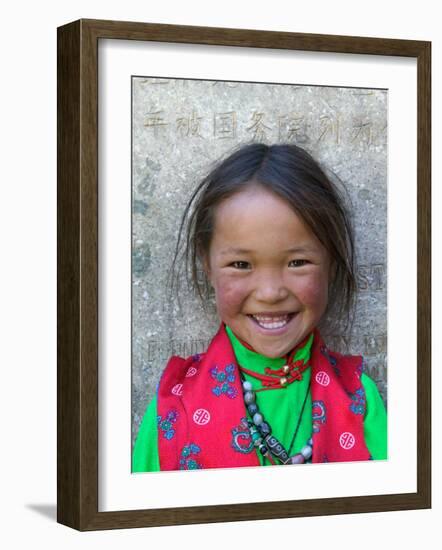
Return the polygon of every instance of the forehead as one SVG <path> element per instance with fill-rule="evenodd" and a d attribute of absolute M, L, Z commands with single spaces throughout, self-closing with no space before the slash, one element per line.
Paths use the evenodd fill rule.
<path fill-rule="evenodd" d="M 212 244 L 218 247 L 247 250 L 259 250 L 266 247 L 288 250 L 296 247 L 301 248 L 322 248 L 316 236 L 286 200 L 272 192 L 259 185 L 250 185 L 243 190 L 233 195 L 219 204 L 215 210 L 214 219 L 214 231 Z"/>

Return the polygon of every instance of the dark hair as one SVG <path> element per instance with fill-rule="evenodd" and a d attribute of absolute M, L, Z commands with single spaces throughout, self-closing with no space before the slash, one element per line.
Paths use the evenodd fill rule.
<path fill-rule="evenodd" d="M 207 279 L 200 276 L 202 260 L 208 255 L 213 233 L 215 208 L 224 200 L 253 183 L 257 183 L 286 200 L 312 231 L 327 250 L 334 265 L 334 276 L 331 282 L 329 302 L 338 318 L 348 321 L 353 304 L 356 288 L 353 231 L 343 197 L 336 186 L 310 154 L 298 146 L 291 144 L 266 145 L 254 143 L 240 147 L 216 165 L 214 169 L 202 180 L 192 195 L 184 211 L 179 231 L 171 273 L 174 281 L 178 281 L 177 266 L 180 260 L 184 260 L 187 282 L 193 287 L 204 302 L 209 286 Z M 186 236 L 183 240 L 184 229 Z"/>

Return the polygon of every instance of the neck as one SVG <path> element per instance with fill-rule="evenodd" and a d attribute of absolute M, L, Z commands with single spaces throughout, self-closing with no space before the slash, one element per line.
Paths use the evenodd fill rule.
<path fill-rule="evenodd" d="M 243 341 L 235 335 L 231 329 L 226 324 L 226 331 L 232 345 L 237 360 L 241 366 L 255 370 L 264 372 L 265 367 L 279 369 L 287 362 L 287 356 L 275 358 L 269 358 L 257 352 L 247 343 Z M 306 363 L 310 357 L 311 348 L 313 340 L 313 331 L 301 342 L 293 348 L 289 355 L 292 360 L 297 361 L 302 360 Z"/>

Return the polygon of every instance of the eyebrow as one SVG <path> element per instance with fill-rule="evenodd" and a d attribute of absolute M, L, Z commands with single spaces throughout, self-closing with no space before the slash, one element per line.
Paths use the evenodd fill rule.
<path fill-rule="evenodd" d="M 291 253 L 298 253 L 313 252 L 317 251 L 317 248 L 305 246 L 297 246 L 286 250 L 284 252 L 288 254 Z"/>
<path fill-rule="evenodd" d="M 221 255 L 238 254 L 238 255 L 245 254 L 251 254 L 255 251 L 248 249 L 233 247 L 228 247 L 220 252 Z M 282 252 L 286 254 L 297 253 L 301 253 L 314 252 L 317 250 L 311 247 L 305 246 L 296 246 L 285 250 Z"/>
<path fill-rule="evenodd" d="M 238 254 L 238 255 L 245 254 L 249 254 L 253 252 L 252 250 L 240 248 L 232 247 L 228 247 L 220 252 L 221 255 Z"/>

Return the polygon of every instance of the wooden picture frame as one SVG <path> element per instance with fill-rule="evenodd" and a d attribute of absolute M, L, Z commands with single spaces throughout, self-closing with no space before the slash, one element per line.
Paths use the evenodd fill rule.
<path fill-rule="evenodd" d="M 431 46 L 430 42 L 235 29 L 92 20 L 80 20 L 58 28 L 58 217 L 58 383 L 57 428 L 58 444 L 57 467 L 57 517 L 59 522 L 82 531 L 91 530 L 263 519 L 427 508 L 431 507 L 431 384 L 430 361 L 431 336 L 430 323 L 431 283 L 430 253 L 431 114 Z M 417 381 L 417 492 L 409 493 L 220 505 L 102 512 L 98 510 L 98 295 L 98 43 L 100 39 L 150 41 L 186 44 L 194 44 L 352 54 L 411 57 L 417 60 L 417 184 L 418 188 L 417 205 L 417 274 L 418 278 L 417 335 L 418 374 Z"/>

